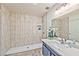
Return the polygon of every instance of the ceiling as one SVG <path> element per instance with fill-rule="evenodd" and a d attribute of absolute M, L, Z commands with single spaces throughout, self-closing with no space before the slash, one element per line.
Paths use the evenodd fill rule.
<path fill-rule="evenodd" d="M 62 3 L 6 3 L 4 4 L 10 12 L 16 12 L 20 13 L 18 12 L 22 13 L 26 13 L 32 15 L 38 16 L 42 16 L 47 12 L 52 9 L 55 9 L 61 7 Z M 49 9 L 44 9 L 47 7 L 49 7 Z"/>

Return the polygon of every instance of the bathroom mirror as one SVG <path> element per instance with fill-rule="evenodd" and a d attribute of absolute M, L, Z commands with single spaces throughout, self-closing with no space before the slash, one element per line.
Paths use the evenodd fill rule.
<path fill-rule="evenodd" d="M 69 33 L 69 21 L 68 17 L 60 17 L 62 18 L 53 19 L 52 22 L 52 28 L 55 28 L 56 30 L 57 36 L 65 39 L 69 39 L 69 35 L 68 37 Z"/>
<path fill-rule="evenodd" d="M 67 39 L 74 40 L 78 42 L 79 42 L 79 11 L 75 11 L 71 13 L 61 17 L 54 19 L 50 22 L 52 22 L 52 28 L 57 28 L 56 32 L 58 37 L 59 37 Z"/>
<path fill-rule="evenodd" d="M 77 13 L 72 14 L 74 15 L 70 15 L 69 20 L 69 39 L 78 41 L 79 43 L 79 14 Z"/>
<path fill-rule="evenodd" d="M 53 19 L 51 25 L 52 23 L 52 27 L 53 31 L 55 31 L 57 36 L 59 36 L 59 28 L 60 24 L 59 26 L 59 20 L 55 19 Z"/>

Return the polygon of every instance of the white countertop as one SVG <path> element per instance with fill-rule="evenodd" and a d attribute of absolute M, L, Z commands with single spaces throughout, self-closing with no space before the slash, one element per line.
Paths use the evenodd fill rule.
<path fill-rule="evenodd" d="M 60 44 L 58 44 L 55 42 L 56 40 L 44 39 L 41 40 L 45 43 L 52 49 L 59 53 L 60 55 L 65 56 L 79 56 L 79 49 L 73 47 L 71 48 L 64 47 L 64 44 L 61 44 L 60 46 L 60 50 L 57 46 L 58 45 Z M 54 37 L 54 39 L 55 39 L 55 38 Z M 56 39 L 57 39 L 57 38 L 56 37 Z"/>

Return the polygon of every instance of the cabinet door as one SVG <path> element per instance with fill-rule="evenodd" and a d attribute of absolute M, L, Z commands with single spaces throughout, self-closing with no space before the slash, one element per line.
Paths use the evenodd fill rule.
<path fill-rule="evenodd" d="M 47 49 L 48 48 L 43 45 L 42 48 L 42 52 L 44 56 L 50 56 L 50 51 Z"/>

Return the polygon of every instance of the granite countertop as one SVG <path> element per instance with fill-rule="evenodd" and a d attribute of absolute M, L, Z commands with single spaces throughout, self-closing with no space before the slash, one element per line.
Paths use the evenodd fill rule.
<path fill-rule="evenodd" d="M 72 47 L 71 48 L 64 44 L 60 44 L 56 41 L 58 40 L 53 40 L 58 38 L 52 38 L 52 40 L 48 39 L 42 39 L 43 42 L 47 44 L 50 48 L 54 50 L 58 53 L 63 56 L 79 56 L 79 49 Z"/>

